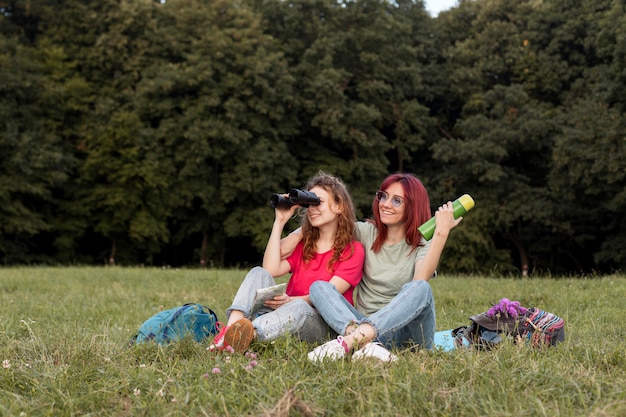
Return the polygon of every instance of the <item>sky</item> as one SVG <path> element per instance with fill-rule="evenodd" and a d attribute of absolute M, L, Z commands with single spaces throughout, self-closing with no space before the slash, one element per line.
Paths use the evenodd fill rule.
<path fill-rule="evenodd" d="M 457 5 L 457 0 L 424 0 L 425 7 L 427 11 L 432 15 L 430 16 L 437 17 L 438 13 L 442 11 L 447 10 Z"/>

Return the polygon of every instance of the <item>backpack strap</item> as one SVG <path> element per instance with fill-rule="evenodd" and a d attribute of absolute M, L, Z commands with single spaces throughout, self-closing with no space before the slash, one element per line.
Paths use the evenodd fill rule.
<path fill-rule="evenodd" d="M 186 303 L 174 313 L 170 319 L 165 325 L 163 332 L 163 338 L 165 342 L 170 339 L 169 331 L 173 323 L 188 309 L 195 305 L 195 303 Z M 154 335 L 150 334 L 148 338 L 154 338 Z"/>

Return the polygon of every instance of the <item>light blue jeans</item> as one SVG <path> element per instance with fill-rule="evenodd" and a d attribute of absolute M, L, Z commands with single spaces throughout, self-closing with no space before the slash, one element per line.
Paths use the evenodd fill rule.
<path fill-rule="evenodd" d="M 275 310 L 263 307 L 251 317 L 250 314 L 257 289 L 277 285 L 274 279 L 268 271 L 260 267 L 254 267 L 246 276 L 239 288 L 231 305 L 226 312 L 228 318 L 234 309 L 243 312 L 244 316 L 252 321 L 257 334 L 257 341 L 267 341 L 275 339 L 285 333 L 293 334 L 301 340 L 313 343 L 318 343 L 336 335 L 323 319 L 316 309 L 300 298 L 287 303 Z"/>
<path fill-rule="evenodd" d="M 368 317 L 349 304 L 331 283 L 319 281 L 313 283 L 310 288 L 310 299 L 321 315 L 332 329 L 339 334 L 345 335 L 347 327 L 355 324 L 368 323 L 373 326 L 377 333 L 377 340 L 389 349 L 394 347 L 409 346 L 417 344 L 426 349 L 432 348 L 436 325 L 435 306 L 431 288 L 428 282 L 420 280 L 414 280 L 404 285 L 399 293 L 384 307 Z"/>

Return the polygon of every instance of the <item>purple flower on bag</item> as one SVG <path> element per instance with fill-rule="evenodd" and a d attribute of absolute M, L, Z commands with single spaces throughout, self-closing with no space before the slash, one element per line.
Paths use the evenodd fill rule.
<path fill-rule="evenodd" d="M 521 306 L 520 301 L 512 301 L 506 298 L 502 298 L 498 303 L 494 305 L 487 311 L 486 315 L 495 318 L 499 314 L 509 317 L 517 319 L 520 315 L 525 315 L 528 311 L 525 307 Z"/>

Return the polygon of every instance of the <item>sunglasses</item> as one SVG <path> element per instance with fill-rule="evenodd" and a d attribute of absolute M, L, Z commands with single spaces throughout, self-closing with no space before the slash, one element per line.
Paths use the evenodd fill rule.
<path fill-rule="evenodd" d="M 375 195 L 377 200 L 382 203 L 385 203 L 390 197 L 387 192 L 382 191 L 378 191 Z M 399 208 L 404 202 L 402 198 L 397 196 L 393 196 L 392 198 L 391 196 L 391 205 L 396 208 Z"/>

